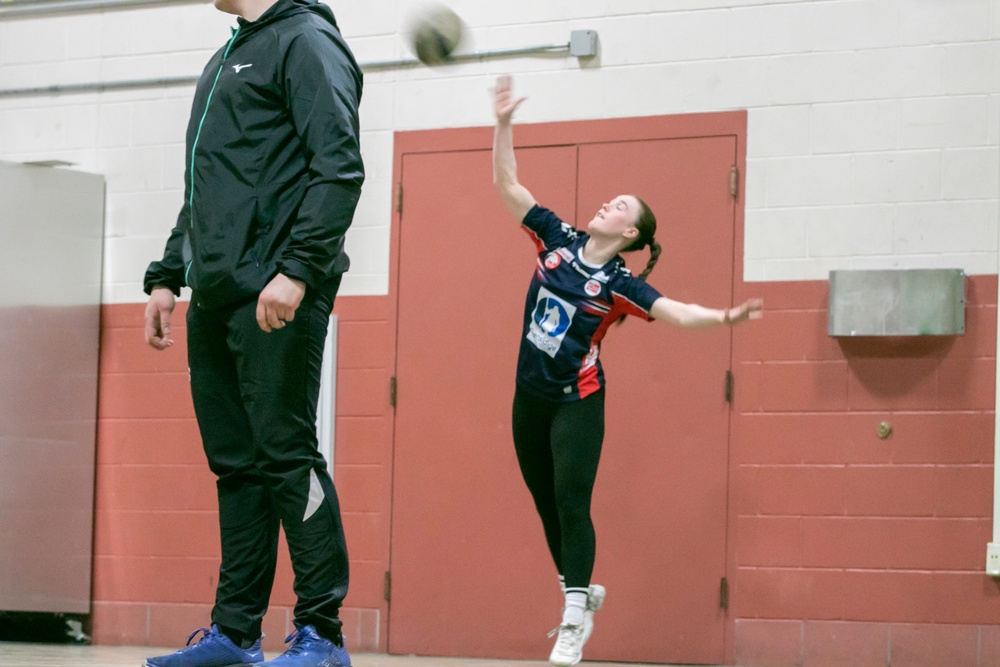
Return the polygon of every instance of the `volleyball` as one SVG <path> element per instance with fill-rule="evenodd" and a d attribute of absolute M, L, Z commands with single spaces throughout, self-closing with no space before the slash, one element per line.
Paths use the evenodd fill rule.
<path fill-rule="evenodd" d="M 411 30 L 411 43 L 412 49 L 418 60 L 427 65 L 436 65 L 445 62 L 462 40 L 464 29 L 463 21 L 449 8 L 443 5 L 433 5 L 422 9 L 413 22 Z"/>

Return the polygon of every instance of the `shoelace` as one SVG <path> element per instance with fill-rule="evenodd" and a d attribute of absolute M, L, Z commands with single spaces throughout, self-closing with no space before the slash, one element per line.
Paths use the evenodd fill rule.
<path fill-rule="evenodd" d="M 299 655 L 307 648 L 306 645 L 311 638 L 309 634 L 303 632 L 302 628 L 295 628 L 297 629 L 285 638 L 285 643 L 292 642 L 292 646 L 286 651 L 286 654 L 291 655 Z"/>
<path fill-rule="evenodd" d="M 555 628 L 548 633 L 549 638 L 558 635 L 556 646 L 558 650 L 564 651 L 573 648 L 573 644 L 576 640 L 575 634 L 582 637 L 583 631 L 583 626 L 561 625 Z M 565 629 L 567 632 L 560 632 Z"/>
<path fill-rule="evenodd" d="M 186 643 L 186 646 L 190 646 L 191 642 L 198 633 L 203 633 L 203 637 L 196 643 L 200 643 L 201 641 L 213 639 L 218 636 L 217 633 L 214 633 L 211 628 L 203 628 L 198 629 L 191 633 Z"/>

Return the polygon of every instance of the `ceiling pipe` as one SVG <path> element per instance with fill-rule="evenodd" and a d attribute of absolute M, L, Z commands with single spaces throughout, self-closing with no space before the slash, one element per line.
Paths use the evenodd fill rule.
<path fill-rule="evenodd" d="M 200 77 L 196 75 L 175 77 L 80 83 L 22 88 L 0 89 L 0 98 L 81 93 L 188 85 L 194 85 Z M 570 42 L 531 46 L 509 49 L 467 53 L 453 55 L 442 65 L 499 58 L 532 55 L 542 56 L 567 54 L 581 58 L 588 58 L 596 55 L 597 32 L 589 30 L 572 31 Z M 399 59 L 360 63 L 362 70 L 366 72 L 407 68 L 423 65 L 418 59 Z M 137 0 L 125 0 L 132 3 Z"/>
<path fill-rule="evenodd" d="M 21 18 L 53 14 L 86 11 L 99 11 L 109 9 L 126 9 L 144 7 L 154 5 L 202 3 L 206 0 L 3 0 L 0 4 L 0 20 L 8 18 Z"/>

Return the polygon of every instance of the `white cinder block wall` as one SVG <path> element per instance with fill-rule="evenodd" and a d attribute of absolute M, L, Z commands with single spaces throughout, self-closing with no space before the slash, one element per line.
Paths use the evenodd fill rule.
<path fill-rule="evenodd" d="M 379 295 L 387 292 L 393 131 L 491 124 L 489 88 L 498 72 L 514 73 L 518 91 L 530 97 L 517 116 L 522 123 L 748 109 L 745 278 L 751 281 L 823 279 L 834 268 L 959 267 L 974 275 L 997 273 L 998 194 L 1000 190 L 1000 0 L 509 0 L 504 3 L 450 0 L 470 28 L 466 50 L 488 50 L 567 42 L 572 29 L 595 29 L 600 35 L 600 56 L 587 63 L 568 56 L 504 59 L 448 66 L 367 73 L 362 111 L 363 147 L 369 176 L 347 247 L 354 263 L 341 294 Z M 64 160 L 107 177 L 105 302 L 144 302 L 140 281 L 148 261 L 158 257 L 183 197 L 183 138 L 193 87 L 183 86 L 81 94 L 0 96 L 0 159 L 13 161 Z M 0 91 L 62 84 L 195 75 L 228 36 L 232 19 L 207 4 L 182 2 L 156 7 L 0 20 Z M 403 34 L 416 2 L 329 0 L 361 63 L 409 57 Z"/>

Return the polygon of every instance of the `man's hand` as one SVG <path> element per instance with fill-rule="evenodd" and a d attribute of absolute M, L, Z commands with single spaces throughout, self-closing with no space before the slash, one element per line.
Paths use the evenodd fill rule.
<path fill-rule="evenodd" d="M 171 332 L 171 318 L 175 305 L 175 298 L 170 288 L 154 287 L 151 291 L 149 300 L 145 310 L 145 322 L 144 333 L 147 344 L 157 350 L 165 350 L 175 343 L 169 336 Z"/>
<path fill-rule="evenodd" d="M 278 273 L 268 284 L 260 294 L 256 312 L 256 318 L 261 329 L 265 332 L 270 333 L 274 330 L 283 328 L 286 323 L 294 320 L 294 315 L 305 293 L 305 283 Z"/>

